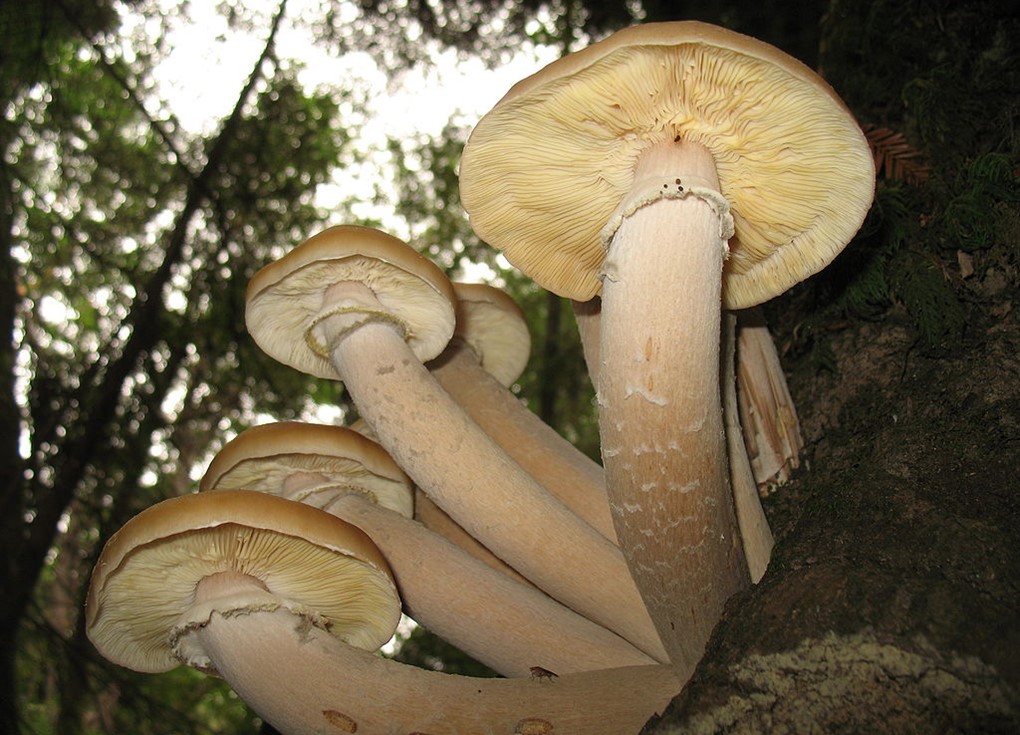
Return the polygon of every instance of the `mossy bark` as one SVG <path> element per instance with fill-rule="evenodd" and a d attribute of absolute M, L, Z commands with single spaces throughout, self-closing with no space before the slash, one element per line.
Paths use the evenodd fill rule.
<path fill-rule="evenodd" d="M 790 380 L 809 444 L 805 466 L 766 503 L 777 541 L 771 565 L 759 586 L 731 600 L 696 675 L 660 720 L 645 728 L 651 733 L 820 732 L 910 733 L 915 732 L 1020 733 L 1020 538 L 1017 525 L 1020 496 L 1020 319 L 1016 269 L 1006 265 L 997 275 L 1010 286 L 985 293 L 975 285 L 967 340 L 951 354 L 922 354 L 907 319 L 894 310 L 881 322 L 847 326 L 832 339 L 835 372 L 798 371 Z"/>

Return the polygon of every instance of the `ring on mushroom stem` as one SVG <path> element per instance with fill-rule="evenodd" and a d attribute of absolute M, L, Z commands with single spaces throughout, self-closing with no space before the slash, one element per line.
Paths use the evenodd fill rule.
<path fill-rule="evenodd" d="M 868 210 L 874 191 L 874 167 L 867 142 L 846 106 L 820 77 L 801 63 L 765 43 L 706 24 L 685 22 L 636 26 L 553 63 L 515 86 L 473 129 L 461 160 L 460 193 L 475 232 L 546 289 L 580 302 L 602 295 L 598 401 L 604 465 L 619 541 L 673 663 L 688 672 L 697 661 L 728 597 L 748 583 L 729 484 L 720 385 L 720 310 L 749 307 L 765 301 L 827 265 L 854 235 Z"/>
<path fill-rule="evenodd" d="M 425 493 L 472 535 L 552 597 L 630 642 L 659 662 L 666 660 L 666 653 L 618 547 L 572 513 L 495 444 L 434 379 L 422 363 L 440 354 L 454 331 L 452 286 L 439 269 L 400 240 L 363 227 L 334 227 L 315 236 L 255 274 L 249 284 L 245 319 L 252 337 L 271 357 L 309 372 L 342 380 L 361 414 L 372 427 L 382 445 Z"/>
<path fill-rule="evenodd" d="M 505 676 L 522 675 L 528 671 L 528 662 L 539 656 L 566 672 L 656 663 L 623 639 L 561 605 L 533 587 L 520 584 L 471 557 L 409 518 L 412 484 L 384 449 L 368 438 L 346 427 L 292 422 L 256 426 L 235 436 L 214 458 L 200 484 L 203 492 L 218 492 L 242 485 L 247 489 L 293 499 L 299 497 L 364 531 L 385 557 L 408 614 L 437 635 Z M 391 508 L 375 500 L 388 497 Z M 392 508 L 408 508 L 404 514 Z"/>

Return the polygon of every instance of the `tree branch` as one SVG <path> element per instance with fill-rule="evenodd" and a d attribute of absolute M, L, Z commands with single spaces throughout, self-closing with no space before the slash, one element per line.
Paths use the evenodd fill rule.
<path fill-rule="evenodd" d="M 77 400 L 80 409 L 79 418 L 75 425 L 66 427 L 66 438 L 52 455 L 52 483 L 47 483 L 37 475 L 33 480 L 35 498 L 42 499 L 15 564 L 17 577 L 11 588 L 20 598 L 14 606 L 23 610 L 33 588 L 46 552 L 51 544 L 58 520 L 74 496 L 75 491 L 89 466 L 94 463 L 108 441 L 114 417 L 122 399 L 125 383 L 136 367 L 139 357 L 153 347 L 161 336 L 159 328 L 164 312 L 162 294 L 175 268 L 181 263 L 192 220 L 206 201 L 214 200 L 213 184 L 235 131 L 240 124 L 244 108 L 262 77 L 264 64 L 272 56 L 276 36 L 285 12 L 286 0 L 281 0 L 263 49 L 228 118 L 210 147 L 203 170 L 189 181 L 183 207 L 168 238 L 163 261 L 147 280 L 119 331 L 126 327 L 129 335 L 118 354 L 105 363 L 105 370 L 98 370 L 89 382 L 83 382 L 70 400 Z M 176 165 L 185 166 L 179 158 Z"/>

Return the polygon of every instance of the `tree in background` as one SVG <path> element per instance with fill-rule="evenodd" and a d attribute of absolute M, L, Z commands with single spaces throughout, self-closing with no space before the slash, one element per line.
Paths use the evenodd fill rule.
<path fill-rule="evenodd" d="M 205 136 L 186 131 L 154 91 L 150 68 L 164 53 L 157 30 L 169 19 L 147 6 L 138 8 L 151 26 L 129 33 L 109 4 L 38 2 L 3 14 L 15 43 L 4 43 L 1 142 L 5 164 L 0 176 L 3 297 L 3 432 L 0 609 L 0 731 L 29 730 L 167 732 L 223 730 L 221 713 L 207 720 L 185 693 L 178 716 L 145 717 L 144 711 L 171 711 L 159 687 L 101 665 L 83 636 L 82 603 L 89 570 L 105 539 L 129 517 L 156 500 L 191 489 L 189 473 L 232 430 L 250 423 L 258 411 L 291 418 L 305 409 L 312 394 L 335 401 L 335 390 L 264 362 L 243 329 L 243 293 L 252 272 L 319 226 L 326 216 L 313 201 L 314 190 L 347 154 L 351 133 L 343 112 L 353 105 L 342 85 L 310 94 L 297 84 L 294 67 L 281 63 L 273 50 L 286 3 L 243 19 L 259 27 L 265 44 L 229 113 Z"/>

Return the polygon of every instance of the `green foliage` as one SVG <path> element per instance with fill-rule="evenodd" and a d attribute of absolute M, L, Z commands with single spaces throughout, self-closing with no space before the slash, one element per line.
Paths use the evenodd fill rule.
<path fill-rule="evenodd" d="M 937 216 L 935 224 L 940 232 L 940 243 L 944 250 L 956 249 L 968 252 L 986 250 L 995 245 L 997 236 L 1004 228 L 1003 217 L 1007 209 L 1014 209 L 1020 200 L 1020 180 L 1016 168 L 1016 160 L 1007 154 L 994 152 L 982 154 L 966 161 L 957 174 L 952 193 L 948 194 L 944 210 Z"/>
<path fill-rule="evenodd" d="M 268 53 L 256 71 L 261 80 L 210 138 L 184 131 L 151 88 L 151 64 L 159 59 L 159 45 L 139 42 L 140 54 L 125 53 L 115 32 L 93 38 L 77 3 L 45 7 L 59 18 L 63 36 L 43 39 L 44 64 L 23 63 L 18 80 L 5 68 L 5 113 L 0 122 L 0 146 L 4 161 L 0 185 L 11 210 L 0 208 L 6 302 L 15 297 L 10 313 L 0 311 L 10 347 L 4 358 L 10 392 L 0 406 L 9 441 L 0 447 L 6 479 L 0 523 L 1 588 L 0 621 L 16 625 L 21 637 L 16 651 L 9 631 L 0 643 L 0 701 L 7 705 L 15 674 L 25 716 L 35 732 L 253 732 L 251 715 L 221 684 L 195 686 L 193 674 L 177 675 L 179 688 L 160 678 L 130 676 L 99 658 L 84 638 L 80 616 L 54 610 L 80 611 L 89 572 L 103 543 L 126 519 L 157 500 L 191 490 L 191 474 L 224 439 L 225 432 L 249 425 L 260 412 L 291 419 L 309 408 L 309 394 L 325 402 L 337 399 L 337 390 L 268 360 L 251 342 L 244 327 L 244 290 L 254 271 L 320 227 L 327 216 L 312 199 L 317 186 L 330 178 L 353 138 L 343 112 L 357 109 L 341 85 L 312 94 L 296 83 L 297 68 L 280 69 Z M 174 717 L 169 697 L 179 697 L 182 715 Z"/>
<path fill-rule="evenodd" d="M 522 0 L 515 2 L 500 0 L 455 1 L 438 5 L 427 0 L 357 0 L 362 15 L 353 23 L 332 25 L 329 35 L 330 40 L 346 40 L 371 51 L 389 68 L 397 69 L 429 61 L 428 45 L 417 42 L 421 37 L 439 42 L 441 46 L 472 54 L 493 65 L 505 60 L 516 51 L 524 39 L 544 44 L 561 45 L 566 33 L 596 37 L 632 23 L 640 12 L 640 5 L 619 1 L 590 3 L 570 1 L 550 3 L 545 0 Z M 392 37 L 395 25 L 402 30 L 395 44 L 388 45 L 377 42 L 380 37 Z"/>

